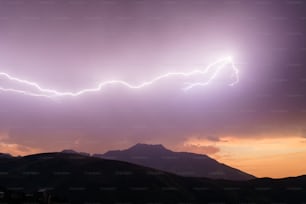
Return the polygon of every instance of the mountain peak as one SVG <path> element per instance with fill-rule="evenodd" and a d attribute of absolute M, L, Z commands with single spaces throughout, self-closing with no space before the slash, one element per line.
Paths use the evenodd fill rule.
<path fill-rule="evenodd" d="M 135 149 L 144 150 L 152 149 L 153 150 L 169 150 L 167 149 L 161 144 L 150 144 L 138 143 L 128 149 L 129 150 Z"/>
<path fill-rule="evenodd" d="M 166 148 L 160 144 L 147 144 L 139 143 L 129 148 L 124 150 L 119 150 L 109 151 L 102 155 L 95 155 L 97 157 L 128 162 L 173 173 L 184 176 L 201 177 L 236 180 L 248 180 L 256 177 L 221 163 L 205 155 L 193 153 L 185 152 L 178 152 L 172 151 Z"/>
<path fill-rule="evenodd" d="M 163 154 L 172 153 L 172 151 L 164 147 L 163 145 L 159 144 L 149 144 L 137 143 L 137 144 L 125 150 L 127 152 L 133 153 L 132 152 L 145 155 L 146 154 Z"/>

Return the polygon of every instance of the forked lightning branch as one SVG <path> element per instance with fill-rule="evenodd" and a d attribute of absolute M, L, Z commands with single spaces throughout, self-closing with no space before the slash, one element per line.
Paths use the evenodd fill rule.
<path fill-rule="evenodd" d="M 89 88 L 85 88 L 74 92 L 72 91 L 63 91 L 45 87 L 36 82 L 13 76 L 5 72 L 0 72 L 0 92 L 8 92 L 12 93 L 38 97 L 46 97 L 50 98 L 57 97 L 77 97 L 88 93 L 99 92 L 104 89 L 111 88 L 113 85 L 125 87 L 129 89 L 143 89 L 149 86 L 152 86 L 157 83 L 163 80 L 174 79 L 179 77 L 183 79 L 183 91 L 187 91 L 196 87 L 206 86 L 216 79 L 221 72 L 225 69 L 230 69 L 230 75 L 231 80 L 228 85 L 233 86 L 239 82 L 239 71 L 235 65 L 231 57 L 226 57 L 217 60 L 202 69 L 197 69 L 189 71 L 181 72 L 169 72 L 155 77 L 149 80 L 138 83 L 131 83 L 126 81 L 120 80 L 109 80 L 100 82 L 96 87 Z M 192 81 L 192 77 L 200 77 L 204 76 L 205 80 L 196 81 Z M 6 82 L 10 81 L 9 85 L 15 84 L 20 88 L 9 87 L 11 86 L 7 86 L 2 82 Z"/>

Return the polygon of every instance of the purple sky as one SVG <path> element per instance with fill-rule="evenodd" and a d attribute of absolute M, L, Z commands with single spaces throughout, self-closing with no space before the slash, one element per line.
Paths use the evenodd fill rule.
<path fill-rule="evenodd" d="M 169 82 L 136 91 L 114 87 L 95 94 L 90 94 L 75 98 L 59 98 L 54 101 L 47 99 L 0 92 L 0 143 L 5 144 L 14 144 L 24 152 L 33 149 L 44 151 L 56 151 L 66 148 L 74 148 L 81 151 L 102 152 L 108 149 L 124 148 L 138 142 L 149 143 L 162 143 L 174 148 L 179 148 L 190 136 L 214 141 L 225 135 L 230 135 L 238 138 L 253 137 L 261 137 L 263 133 L 269 137 L 290 137 L 294 135 L 305 137 L 306 99 L 304 95 L 306 86 L 305 56 L 306 52 L 306 16 L 303 12 L 306 6 L 304 1 L 236 1 L 222 0 L 212 1 L 158 0 L 104 1 L 92 0 L 86 1 L 40 0 L 0 0 L 0 70 L 22 78 L 37 82 L 45 87 L 71 91 L 94 86 L 101 81 L 109 79 L 120 79 L 132 82 L 139 82 L 169 71 L 185 71 L 204 67 L 218 58 L 232 54 L 240 71 L 241 82 L 232 88 L 219 81 L 208 86 L 194 89 L 186 94 Z M 0 78 L 0 83 L 3 87 L 7 82 L 4 78 Z"/>

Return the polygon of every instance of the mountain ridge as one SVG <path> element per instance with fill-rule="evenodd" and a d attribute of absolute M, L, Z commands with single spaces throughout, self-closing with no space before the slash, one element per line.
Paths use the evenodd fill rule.
<path fill-rule="evenodd" d="M 305 195 L 306 191 L 306 175 L 281 179 L 269 179 L 265 178 L 253 179 L 246 181 L 235 181 L 205 178 L 185 177 L 162 171 L 121 161 L 102 159 L 79 154 L 55 152 L 51 153 L 41 153 L 22 157 L 0 158 L 0 203 L 81 203 L 137 203 L 141 204 L 146 203 L 211 203 L 215 202 L 222 203 L 304 203 L 306 199 Z"/>
<path fill-rule="evenodd" d="M 218 179 L 241 180 L 247 180 L 256 178 L 256 177 L 240 170 L 219 162 L 213 159 L 208 156 L 203 154 L 199 154 L 188 152 L 177 152 L 167 149 L 163 145 L 159 144 L 148 144 L 138 143 L 125 150 L 114 150 L 108 151 L 103 154 L 93 154 L 92 156 L 106 159 L 110 159 L 128 162 L 135 164 L 141 165 L 177 174 L 183 176 L 204 177 Z"/>
<path fill-rule="evenodd" d="M 203 177 L 215 179 L 238 180 L 249 180 L 257 177 L 227 165 L 209 157 L 208 155 L 189 152 L 177 152 L 167 149 L 163 144 L 152 144 L 138 143 L 128 148 L 121 150 L 111 150 L 101 154 L 90 154 L 86 152 L 79 152 L 72 149 L 65 149 L 60 152 L 64 154 L 73 154 L 100 158 L 114 160 L 122 161 L 143 166 L 168 172 L 183 176 L 199 177 Z M 13 156 L 8 154 L 0 154 L 0 158 L 9 158 Z"/>

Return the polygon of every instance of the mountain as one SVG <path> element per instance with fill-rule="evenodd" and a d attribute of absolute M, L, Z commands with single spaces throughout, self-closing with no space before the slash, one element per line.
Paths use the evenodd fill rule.
<path fill-rule="evenodd" d="M 4 195 L 2 199 L 8 199 L 12 193 L 20 202 L 24 199 L 44 199 L 43 194 L 52 195 L 53 202 L 59 202 L 68 200 L 72 203 L 79 203 L 103 201 L 105 203 L 109 203 L 133 201 L 137 200 L 139 204 L 151 201 L 157 202 L 161 197 L 163 201 L 170 202 L 175 201 L 177 202 L 186 200 L 190 201 L 194 200 L 194 196 L 191 192 L 184 184 L 184 179 L 180 177 L 156 170 L 124 162 L 108 160 L 85 156 L 79 154 L 59 153 L 44 153 L 17 158 L 10 158 L 0 159 L 0 172 L 7 172 L 4 174 L 0 174 L 0 189 L 6 189 L 8 195 Z M 138 198 L 140 192 L 143 196 Z"/>
<path fill-rule="evenodd" d="M 217 179 L 240 180 L 245 180 L 254 179 L 255 177 L 249 174 L 221 163 L 211 158 L 206 155 L 184 152 L 174 152 L 165 148 L 163 145 L 136 144 L 130 148 L 125 150 L 121 150 L 109 151 L 104 154 L 98 154 L 92 155 L 95 157 L 124 161 L 131 163 L 153 168 L 173 173 L 184 176 L 199 177 L 204 177 Z"/>
<path fill-rule="evenodd" d="M 77 154 L 85 156 L 90 156 L 90 153 L 84 152 L 78 152 L 72 149 L 66 149 L 61 151 L 62 153 L 73 154 Z"/>
<path fill-rule="evenodd" d="M 118 203 L 131 203 L 135 204 L 154 203 L 163 203 L 167 204 L 182 203 L 260 203 L 264 204 L 273 203 L 306 203 L 306 176 L 282 179 L 256 179 L 245 181 L 216 180 L 206 178 L 184 177 L 169 173 L 129 163 L 119 161 L 96 158 L 77 154 L 59 153 L 45 153 L 22 157 L 0 158 L 0 203 Z"/>
<path fill-rule="evenodd" d="M 13 156 L 7 153 L 0 153 L 0 158 L 9 158 Z"/>

